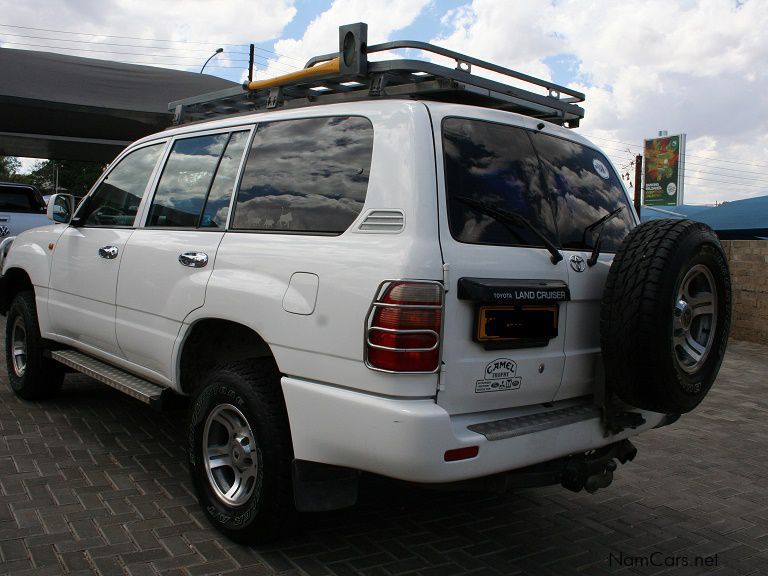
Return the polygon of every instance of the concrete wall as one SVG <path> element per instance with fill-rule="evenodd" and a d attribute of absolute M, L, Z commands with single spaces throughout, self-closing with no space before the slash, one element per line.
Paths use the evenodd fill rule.
<path fill-rule="evenodd" d="M 722 242 L 729 261 L 733 293 L 733 311 L 731 333 L 731 338 L 750 341 L 768 345 L 768 240 L 731 240 Z"/>

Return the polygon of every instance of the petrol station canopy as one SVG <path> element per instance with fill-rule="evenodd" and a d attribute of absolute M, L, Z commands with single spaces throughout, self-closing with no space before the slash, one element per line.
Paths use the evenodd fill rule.
<path fill-rule="evenodd" d="M 173 119 L 168 110 L 168 102 L 236 86 L 233 82 L 203 74 L 35 51 L 0 48 L 0 155 L 72 160 L 110 161 L 129 143 L 141 137 L 168 127 Z"/>

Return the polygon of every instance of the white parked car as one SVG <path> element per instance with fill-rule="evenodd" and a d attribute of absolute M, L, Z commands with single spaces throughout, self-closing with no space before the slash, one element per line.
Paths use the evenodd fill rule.
<path fill-rule="evenodd" d="M 367 53 L 405 47 L 431 50 L 457 60 L 457 70 L 415 60 L 366 61 L 364 24 L 341 27 L 339 54 L 314 58 L 303 73 L 174 103 L 178 126 L 133 143 L 112 164 L 74 213 L 69 196 L 53 196 L 48 211 L 55 224 L 19 234 L 2 262 L 0 309 L 8 315 L 6 345 L 10 384 L 21 398 L 42 399 L 57 392 L 66 366 L 87 374 L 156 406 L 171 392 L 191 396 L 188 455 L 192 477 L 205 513 L 216 527 L 236 540 L 251 541 L 276 535 L 293 510 L 325 510 L 354 504 L 360 470 L 425 484 L 457 482 L 498 475 L 510 486 L 561 483 L 569 489 L 594 491 L 609 484 L 616 466 L 635 457 L 630 437 L 669 423 L 702 402 L 719 369 L 729 330 L 730 288 L 726 259 L 716 237 L 706 226 L 689 221 L 656 221 L 640 226 L 627 193 L 606 155 L 571 129 L 583 115 L 578 92 L 426 44 L 402 42 L 367 47 Z M 471 73 L 473 65 L 528 83 L 527 91 Z"/>
<path fill-rule="evenodd" d="M 0 239 L 14 236 L 30 228 L 51 224 L 46 215 L 46 204 L 38 189 L 33 185 L 18 183 L 0 182 Z"/>

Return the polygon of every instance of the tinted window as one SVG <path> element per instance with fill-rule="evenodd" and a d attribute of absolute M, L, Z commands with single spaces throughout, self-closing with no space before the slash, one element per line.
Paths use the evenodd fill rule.
<path fill-rule="evenodd" d="M 138 149 L 125 156 L 110 172 L 90 197 L 84 209 L 84 213 L 78 215 L 85 225 L 102 226 L 132 226 L 144 192 L 164 145 L 160 143 Z"/>
<path fill-rule="evenodd" d="M 590 229 L 590 225 L 596 224 L 601 218 L 620 207 L 624 207 L 616 216 L 602 224 L 601 252 L 615 251 L 633 226 L 629 206 L 620 180 L 605 157 L 597 151 L 575 143 L 541 133 L 533 133 L 533 139 L 544 169 L 545 177 L 553 198 L 558 230 L 562 247 L 573 249 L 591 249 L 601 229 L 596 225 Z"/>
<path fill-rule="evenodd" d="M 196 227 L 221 156 L 230 134 L 226 133 L 177 140 L 174 144 L 161 176 L 150 210 L 146 226 L 189 227 Z"/>
<path fill-rule="evenodd" d="M 248 158 L 238 194 L 233 227 L 239 229 L 293 232 L 341 233 L 351 224 L 363 207 L 368 184 L 373 142 L 373 130 L 369 120 L 358 117 L 332 117 L 274 122 L 259 124 Z"/>
<path fill-rule="evenodd" d="M 464 199 L 522 217 L 532 226 L 554 241 L 556 237 L 551 209 L 542 187 L 538 161 L 527 132 L 519 128 L 479 121 L 448 117 L 443 123 L 443 140 L 449 223 L 452 236 L 461 242 L 489 244 L 543 246 L 541 240 L 522 222 L 503 222 L 482 210 L 479 206 L 469 206 Z"/>
<path fill-rule="evenodd" d="M 32 190 L 16 187 L 0 187 L 0 210 L 4 211 L 19 212 L 41 212 L 41 206 L 37 203 Z"/>
<path fill-rule="evenodd" d="M 238 170 L 247 141 L 248 132 L 244 131 L 232 134 L 220 162 L 208 196 L 200 223 L 200 227 L 223 228 L 226 224 L 231 199 Z"/>

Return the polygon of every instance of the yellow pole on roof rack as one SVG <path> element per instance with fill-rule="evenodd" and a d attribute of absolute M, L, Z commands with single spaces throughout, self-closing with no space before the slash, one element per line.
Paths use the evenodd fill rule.
<path fill-rule="evenodd" d="M 273 87 L 293 81 L 331 73 L 339 73 L 340 69 L 340 58 L 335 58 L 308 68 L 269 79 L 247 82 L 243 83 L 243 87 L 248 90 L 254 90 Z"/>

